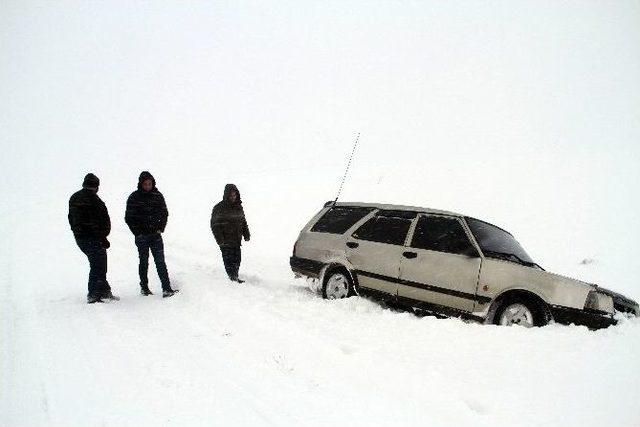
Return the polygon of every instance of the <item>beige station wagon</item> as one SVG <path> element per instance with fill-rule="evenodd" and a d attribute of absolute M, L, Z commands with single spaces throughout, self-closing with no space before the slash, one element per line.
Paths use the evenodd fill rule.
<path fill-rule="evenodd" d="M 637 303 L 621 295 L 594 285 L 548 272 L 535 263 L 510 233 L 489 223 L 459 214 L 426 208 L 366 203 L 329 203 L 301 230 L 289 264 L 296 275 L 319 279 L 323 298 L 336 299 L 356 295 L 375 297 L 396 305 L 440 316 L 456 316 L 481 322 L 505 325 L 542 326 L 552 321 L 565 324 L 573 323 L 594 329 L 606 327 L 616 323 L 615 314 L 621 312 L 637 316 L 640 311 Z"/>

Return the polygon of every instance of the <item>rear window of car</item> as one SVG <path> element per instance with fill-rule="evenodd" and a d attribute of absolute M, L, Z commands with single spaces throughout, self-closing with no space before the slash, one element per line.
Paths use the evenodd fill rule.
<path fill-rule="evenodd" d="M 335 234 L 343 234 L 357 222 L 372 211 L 374 208 L 364 207 L 333 207 L 322 216 L 311 229 L 310 231 Z"/>

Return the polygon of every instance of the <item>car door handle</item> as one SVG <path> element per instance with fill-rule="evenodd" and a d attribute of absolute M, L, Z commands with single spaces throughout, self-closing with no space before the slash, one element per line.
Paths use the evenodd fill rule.
<path fill-rule="evenodd" d="M 360 245 L 358 243 L 354 242 L 347 242 L 346 245 L 347 246 L 350 248 L 356 248 Z"/>
<path fill-rule="evenodd" d="M 412 252 L 406 251 L 408 252 L 403 252 L 403 256 L 406 258 L 411 259 L 413 259 L 417 257 L 417 253 L 413 252 Z"/>

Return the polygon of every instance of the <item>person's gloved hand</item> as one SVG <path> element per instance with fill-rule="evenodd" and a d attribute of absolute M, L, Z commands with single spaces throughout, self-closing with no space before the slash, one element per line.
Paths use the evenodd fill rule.
<path fill-rule="evenodd" d="M 108 249 L 110 247 L 110 243 L 107 239 L 106 237 L 102 239 L 101 242 L 103 248 Z"/>
<path fill-rule="evenodd" d="M 250 242 L 250 236 L 246 236 L 245 235 L 244 240 L 248 242 L 249 240 Z"/>

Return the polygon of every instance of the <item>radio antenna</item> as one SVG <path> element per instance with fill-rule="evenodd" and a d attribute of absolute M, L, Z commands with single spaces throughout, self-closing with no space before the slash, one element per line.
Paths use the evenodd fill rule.
<path fill-rule="evenodd" d="M 347 164 L 344 175 L 341 182 L 337 195 L 333 203 L 334 206 L 337 202 L 340 196 L 345 182 L 347 177 L 348 172 L 350 168 L 354 155 L 356 149 L 359 142 L 360 132 L 358 132 Z"/>

